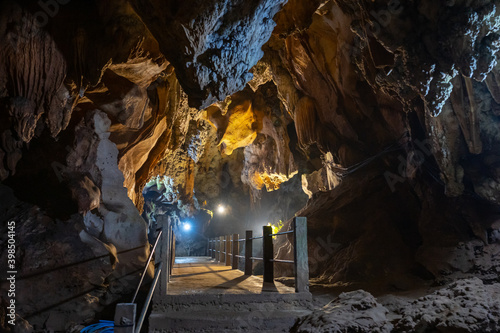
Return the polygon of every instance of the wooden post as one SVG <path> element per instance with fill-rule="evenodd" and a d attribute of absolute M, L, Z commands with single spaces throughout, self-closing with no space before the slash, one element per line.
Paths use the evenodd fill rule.
<path fill-rule="evenodd" d="M 293 221 L 294 235 L 294 255 L 295 261 L 295 289 L 297 293 L 304 292 L 309 292 L 309 275 L 308 258 L 307 235 L 307 217 L 295 217 Z"/>
<path fill-rule="evenodd" d="M 212 259 L 215 259 L 216 257 L 215 253 L 216 254 L 215 250 L 216 252 L 216 244 L 215 239 L 214 237 L 211 241 L 212 247 L 211 246 L 212 252 L 211 251 L 212 257 Z"/>
<path fill-rule="evenodd" d="M 169 227 L 168 230 L 167 236 L 167 240 L 168 248 L 167 246 L 168 252 L 168 262 L 166 266 L 166 274 L 167 284 L 170 280 L 171 270 L 171 264 L 172 262 L 170 257 L 172 253 L 172 240 L 173 234 L 172 236 L 173 231 L 171 227 Z M 168 287 L 167 285 L 167 289 L 168 291 Z M 166 265 L 162 266 L 165 267 L 165 266 Z"/>
<path fill-rule="evenodd" d="M 224 263 L 225 261 L 225 247 L 224 236 L 220 236 L 220 256 L 219 263 Z"/>
<path fill-rule="evenodd" d="M 207 256 L 210 256 L 211 258 L 211 242 L 209 238 L 207 241 Z"/>
<path fill-rule="evenodd" d="M 239 259 L 237 256 L 239 255 L 239 243 L 238 238 L 239 240 L 239 234 L 233 234 L 232 239 L 232 269 L 238 269 Z"/>
<path fill-rule="evenodd" d="M 220 239 L 218 236 L 216 239 L 216 261 L 219 262 L 220 260 Z"/>
<path fill-rule="evenodd" d="M 212 240 L 212 259 L 216 259 L 216 244 L 217 246 L 216 240 L 214 237 Z"/>
<path fill-rule="evenodd" d="M 170 263 L 169 253 L 170 245 L 170 233 L 169 218 L 163 215 L 157 216 L 157 222 L 158 226 L 162 228 L 163 232 L 154 255 L 156 265 L 162 261 L 164 267 L 168 267 Z M 169 277 L 168 274 L 168 269 L 163 269 L 159 278 L 159 282 L 157 286 L 154 294 L 154 298 L 155 302 L 159 302 L 166 296 L 167 292 L 167 286 Z"/>
<path fill-rule="evenodd" d="M 169 250 L 170 248 L 169 255 L 168 275 L 168 280 L 166 281 L 170 282 L 170 279 L 173 272 L 173 268 L 175 261 L 175 233 L 173 232 L 173 228 L 171 225 L 170 230 L 170 245 Z"/>
<path fill-rule="evenodd" d="M 213 240 L 212 240 L 214 245 L 213 246 L 213 252 L 214 256 L 213 257 L 215 260 L 216 262 L 218 259 L 218 243 L 217 238 L 213 238 Z"/>
<path fill-rule="evenodd" d="M 135 333 L 136 303 L 118 303 L 116 306 L 114 318 L 114 332 L 119 333 Z"/>
<path fill-rule="evenodd" d="M 219 252 L 220 248 L 219 239 L 217 236 L 215 239 L 215 259 L 218 263 L 219 259 Z"/>
<path fill-rule="evenodd" d="M 225 238 L 226 242 L 225 243 L 226 254 L 225 263 L 226 266 L 231 266 L 231 237 L 228 235 L 226 235 Z"/>
<path fill-rule="evenodd" d="M 272 260 L 274 259 L 273 240 L 272 236 L 270 236 L 272 233 L 272 226 L 263 226 L 263 250 L 264 272 L 264 282 L 274 282 L 274 263 Z"/>
<path fill-rule="evenodd" d="M 245 244 L 245 269 L 244 274 L 247 275 L 252 275 L 253 268 L 253 263 L 251 259 L 253 251 L 253 246 L 252 242 L 253 234 L 252 230 L 248 230 L 246 231 Z"/>

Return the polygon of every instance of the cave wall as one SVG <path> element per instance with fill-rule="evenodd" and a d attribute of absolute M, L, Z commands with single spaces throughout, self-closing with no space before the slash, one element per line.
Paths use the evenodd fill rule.
<path fill-rule="evenodd" d="M 197 12 L 186 2 L 179 12 L 176 2 L 170 1 L 158 27 L 151 23 L 146 6 L 164 6 L 158 3 L 115 1 L 50 1 L 46 2 L 4 0 L 0 2 L 0 172 L 3 196 L 17 205 L 38 213 L 22 213 L 19 209 L 2 211 L 2 229 L 13 219 L 20 228 L 19 247 L 32 254 L 39 263 L 29 263 L 30 257 L 18 254 L 19 275 L 28 281 L 32 276 L 41 276 L 40 281 L 56 280 L 36 293 L 23 295 L 26 306 L 18 309 L 18 323 L 25 325 L 24 316 L 34 329 L 63 330 L 73 325 L 91 322 L 95 313 L 132 292 L 149 252 L 148 231 L 155 230 L 147 213 L 141 216 L 144 205 L 153 202 L 142 191 L 153 178 L 168 176 L 176 195 L 163 213 L 177 213 L 180 218 L 204 213 L 194 194 L 196 168 L 211 134 L 209 124 L 196 107 L 205 106 L 241 89 L 253 76 L 247 72 L 262 55 L 261 46 L 269 37 L 275 24 L 272 19 L 284 1 L 241 2 L 232 6 L 227 2 L 210 5 L 199 2 Z M 62 260 L 44 261 L 43 251 Z M 54 295 L 35 305 L 45 292 Z M 66 265 L 80 266 L 72 272 L 65 270 Z"/>
<path fill-rule="evenodd" d="M 498 278 L 500 176 L 498 169 L 500 99 L 498 54 L 500 21 L 496 1 L 481 0 L 431 1 L 304 0 L 216 1 L 60 1 L 37 2 L 4 0 L 0 2 L 0 177 L 5 206 L 0 217 L 3 226 L 12 219 L 20 226 L 20 248 L 40 258 L 40 266 L 31 266 L 26 255 L 19 253 L 20 275 L 28 278 L 73 263 L 93 259 L 73 272 L 81 280 L 76 287 L 64 276 L 53 277 L 62 286 L 50 303 L 27 307 L 37 302 L 38 294 L 29 295 L 19 313 L 38 329 L 59 329 L 62 318 L 69 325 L 91 321 L 95 313 L 130 292 L 147 257 L 156 221 L 166 216 L 178 231 L 185 220 L 196 221 L 199 252 L 206 237 L 252 229 L 258 233 L 263 224 L 287 221 L 296 214 L 308 217 L 311 276 L 322 282 L 407 289 L 429 279 L 438 282 L 473 274 L 491 282 Z M 213 214 L 218 204 L 229 203 L 226 217 Z M 291 256 L 290 243 L 277 245 L 279 255 Z M 61 261 L 45 260 L 45 256 L 62 257 Z M 279 268 L 276 274 L 291 274 L 286 268 Z"/>
<path fill-rule="evenodd" d="M 307 206 L 297 214 L 309 217 L 309 251 L 312 274 L 324 282 L 383 285 L 404 290 L 418 279 L 434 278 L 441 282 L 457 276 L 480 275 L 486 280 L 497 279 L 498 263 L 494 254 L 497 250 L 497 201 L 491 193 L 496 186 L 495 170 L 497 126 L 495 91 L 498 13 L 495 4 L 488 2 L 456 2 L 450 3 L 361 1 L 354 4 L 340 1 L 326 1 L 312 16 L 312 21 L 299 29 L 284 29 L 268 43 L 269 62 L 282 99 L 294 117 L 298 137 L 303 145 L 317 144 L 323 155 L 323 167 L 318 174 L 304 177 L 311 196 Z M 282 11 L 285 22 L 300 22 L 292 14 Z M 290 247 L 284 243 L 279 253 L 290 255 Z M 278 53 L 281 62 L 274 60 Z"/>

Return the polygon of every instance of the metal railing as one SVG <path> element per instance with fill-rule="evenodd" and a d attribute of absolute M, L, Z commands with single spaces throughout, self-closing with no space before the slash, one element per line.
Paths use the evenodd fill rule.
<path fill-rule="evenodd" d="M 118 303 L 115 310 L 114 323 L 114 333 L 140 333 L 143 324 L 154 293 L 161 295 L 160 288 L 166 295 L 166 287 L 169 281 L 172 270 L 175 238 L 172 227 L 167 224 L 157 230 L 158 234 L 142 273 L 141 278 L 130 303 Z M 156 261 L 154 277 L 150 287 L 140 314 L 136 321 L 136 312 L 137 306 L 136 299 L 143 281 L 154 254 Z"/>
<path fill-rule="evenodd" d="M 264 265 L 264 272 L 263 276 L 264 282 L 274 282 L 274 262 L 279 263 L 294 264 L 295 286 L 295 292 L 309 292 L 309 273 L 307 243 L 307 219 L 304 217 L 294 217 L 291 230 L 272 234 L 272 226 L 263 226 L 263 236 L 253 237 L 252 230 L 247 230 L 244 238 L 240 239 L 238 234 L 229 235 L 208 239 L 208 251 L 210 256 L 219 262 L 223 263 L 227 266 L 232 266 L 232 269 L 239 269 L 239 258 L 244 258 L 244 275 L 253 275 L 253 260 L 263 261 Z M 293 233 L 294 260 L 289 260 L 274 258 L 274 250 L 273 237 L 278 236 L 287 235 Z M 253 240 L 263 239 L 263 258 L 253 256 Z M 239 246 L 240 242 L 245 242 L 245 255 L 239 255 Z"/>

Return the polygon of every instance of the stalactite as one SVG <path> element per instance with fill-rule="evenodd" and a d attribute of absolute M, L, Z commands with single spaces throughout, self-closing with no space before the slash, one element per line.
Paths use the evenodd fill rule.
<path fill-rule="evenodd" d="M 454 89 L 450 97 L 454 112 L 457 117 L 469 150 L 473 154 L 480 154 L 482 150 L 482 144 L 480 136 L 480 132 L 478 116 L 478 112 L 479 112 L 475 98 L 471 78 L 462 77 L 458 77 L 453 80 L 454 85 Z M 464 84 L 465 86 L 465 91 L 467 96 L 464 95 Z"/>
<path fill-rule="evenodd" d="M 495 69 L 490 72 L 490 74 L 486 77 L 485 82 L 492 96 L 496 103 L 500 104 L 500 88 L 499 73 L 498 69 Z"/>

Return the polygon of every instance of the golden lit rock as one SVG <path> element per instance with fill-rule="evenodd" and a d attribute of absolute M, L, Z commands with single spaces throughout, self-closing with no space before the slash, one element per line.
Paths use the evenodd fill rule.
<path fill-rule="evenodd" d="M 253 109 L 251 100 L 246 100 L 239 104 L 230 108 L 227 127 L 223 136 L 219 144 L 221 147 L 221 152 L 230 156 L 234 150 L 238 148 L 247 146 L 253 142 L 257 136 L 258 131 L 261 126 L 261 119 Z"/>

